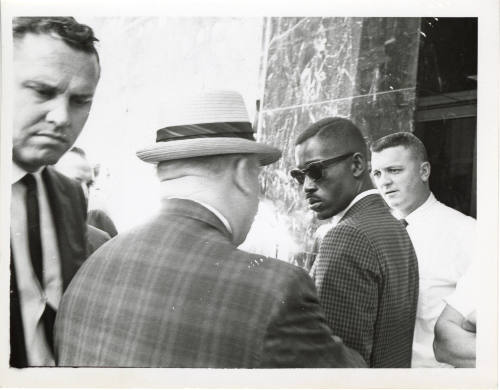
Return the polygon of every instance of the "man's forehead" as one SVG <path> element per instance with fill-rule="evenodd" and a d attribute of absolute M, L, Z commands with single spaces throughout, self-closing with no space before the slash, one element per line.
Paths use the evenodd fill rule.
<path fill-rule="evenodd" d="M 58 42 L 49 37 L 48 39 L 54 41 L 54 47 L 50 42 L 42 41 L 39 47 L 31 44 L 21 47 L 18 51 L 22 52 L 15 59 L 15 65 L 14 74 L 17 83 L 25 85 L 28 83 L 36 83 L 44 87 L 54 88 L 59 93 L 66 91 L 76 96 L 81 96 L 90 97 L 94 95 L 99 79 L 99 67 L 96 56 L 72 49 L 64 43 Z M 45 47 L 46 51 L 40 50 Z M 29 52 L 32 47 L 33 51 Z"/>
<path fill-rule="evenodd" d="M 304 161 L 317 160 L 327 158 L 335 157 L 335 154 L 342 153 L 344 152 L 339 142 L 335 142 L 331 140 L 327 140 L 320 138 L 322 137 L 314 136 L 307 139 L 301 144 L 297 145 L 296 150 L 296 158 Z"/>
<path fill-rule="evenodd" d="M 397 145 L 383 149 L 379 151 L 372 151 L 372 163 L 375 162 L 395 163 L 397 162 L 402 163 L 412 159 L 412 154 L 411 150 L 401 145 Z"/>

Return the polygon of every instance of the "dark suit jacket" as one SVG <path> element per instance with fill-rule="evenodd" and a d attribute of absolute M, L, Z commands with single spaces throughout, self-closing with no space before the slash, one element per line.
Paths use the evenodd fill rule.
<path fill-rule="evenodd" d="M 349 209 L 337 226 L 331 229 L 323 239 L 316 262 L 315 280 L 321 304 L 325 311 L 327 321 L 335 334 L 341 337 L 346 345 L 360 352 L 370 367 L 410 367 L 418 291 L 418 264 L 412 244 L 402 224 L 391 215 L 387 206 L 379 195 L 374 194 L 363 198 Z"/>
<path fill-rule="evenodd" d="M 88 210 L 87 223 L 92 226 L 105 232 L 111 237 L 115 237 L 118 233 L 116 228 L 112 220 L 103 210 L 97 209 Z"/>
<path fill-rule="evenodd" d="M 52 167 L 48 167 L 42 171 L 42 178 L 45 185 L 56 231 L 59 254 L 61 262 L 61 269 L 63 285 L 63 290 L 67 287 L 73 276 L 86 257 L 86 201 L 82 189 L 76 182 L 57 172 Z M 10 317 L 10 334 L 11 348 L 10 365 L 14 367 L 27 367 L 27 358 L 19 296 L 16 280 L 14 263 L 11 258 Z"/>
<path fill-rule="evenodd" d="M 93 226 L 89 224 L 87 226 L 87 254 L 90 255 L 94 252 L 107 241 L 111 239 L 110 235 L 106 232 Z"/>
<path fill-rule="evenodd" d="M 343 367 L 351 365 L 343 344 L 333 342 L 319 305 L 312 280 L 303 270 L 280 261 L 241 251 L 231 245 L 229 232 L 215 215 L 199 204 L 188 200 L 173 199 L 166 202 L 161 215 L 129 232 L 118 235 L 95 252 L 76 275 L 62 300 L 56 321 L 55 338 L 59 366 L 153 367 Z"/>

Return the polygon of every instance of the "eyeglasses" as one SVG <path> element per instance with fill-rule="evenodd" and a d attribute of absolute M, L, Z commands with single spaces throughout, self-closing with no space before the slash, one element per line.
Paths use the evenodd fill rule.
<path fill-rule="evenodd" d="M 314 181 L 320 180 L 323 176 L 323 171 L 326 167 L 346 159 L 355 153 L 350 152 L 333 158 L 312 162 L 307 165 L 305 169 L 293 169 L 289 172 L 291 176 L 298 184 L 303 185 L 305 181 L 305 177 L 307 176 Z"/>

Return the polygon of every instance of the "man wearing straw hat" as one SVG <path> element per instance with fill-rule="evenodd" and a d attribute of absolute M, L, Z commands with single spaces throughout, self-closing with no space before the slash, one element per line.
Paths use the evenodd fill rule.
<path fill-rule="evenodd" d="M 256 142 L 241 95 L 230 91 L 216 91 L 197 96 L 181 105 L 157 133 L 156 144 L 136 153 L 143 161 L 156 164 L 164 198 L 161 213 L 147 223 L 116 237 L 98 250 L 84 265 L 64 296 L 56 323 L 56 341 L 59 366 L 153 367 L 209 367 L 228 368 L 283 367 L 354 367 L 363 365 L 362 359 L 331 334 L 320 308 L 313 283 L 303 270 L 280 261 L 238 250 L 249 230 L 257 209 L 259 188 L 258 177 L 260 166 L 275 162 L 282 155 L 278 149 Z"/>

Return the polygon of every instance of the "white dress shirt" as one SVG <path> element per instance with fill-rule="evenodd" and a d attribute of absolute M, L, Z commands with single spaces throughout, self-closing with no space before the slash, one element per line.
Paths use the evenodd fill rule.
<path fill-rule="evenodd" d="M 50 366 L 55 365 L 54 358 L 46 340 L 41 317 L 47 303 L 57 311 L 62 294 L 62 279 L 56 232 L 45 187 L 41 177 L 41 169 L 33 174 L 37 183 L 40 217 L 40 230 L 42 246 L 44 278 L 45 290 L 40 284 L 34 272 L 30 258 L 27 227 L 27 213 L 25 199 L 26 187 L 19 181 L 28 173 L 13 163 L 12 172 L 11 227 L 11 244 L 14 257 L 17 284 L 19 296 L 27 356 L 29 366 Z"/>
<path fill-rule="evenodd" d="M 419 268 L 419 292 L 416 321 L 413 345 L 412 367 L 447 367 L 435 359 L 433 350 L 434 328 L 436 321 L 445 306 L 445 298 L 452 294 L 458 281 L 464 274 L 475 255 L 475 245 L 476 239 L 475 220 L 441 203 L 431 194 L 425 203 L 404 218 L 408 223 L 407 229 L 417 256 Z"/>
<path fill-rule="evenodd" d="M 475 313 L 479 300 L 478 294 L 480 287 L 479 271 L 478 262 L 474 261 L 469 267 L 464 275 L 457 283 L 455 291 L 450 296 L 445 299 L 446 303 L 459 312 L 463 317 L 468 318 Z M 473 321 L 474 325 L 475 321 Z"/>

